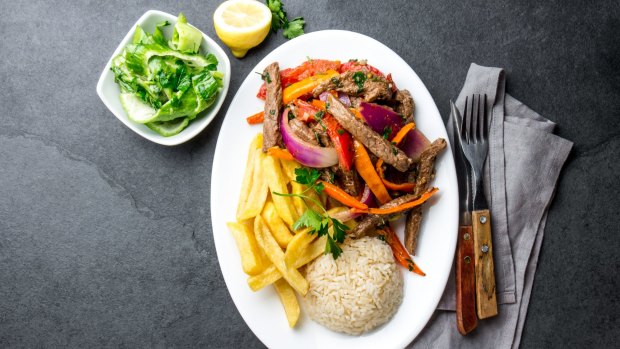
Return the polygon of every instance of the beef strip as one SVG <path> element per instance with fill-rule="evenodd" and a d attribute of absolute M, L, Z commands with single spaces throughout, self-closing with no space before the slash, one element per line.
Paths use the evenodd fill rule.
<path fill-rule="evenodd" d="M 391 165 L 399 171 L 404 172 L 408 170 L 413 161 L 403 152 L 370 128 L 364 123 L 358 119 L 336 98 L 330 94 L 327 98 L 329 105 L 329 113 L 333 115 L 343 128 L 348 131 L 359 141 L 367 147 L 370 151 L 383 160 L 387 164 Z"/>
<path fill-rule="evenodd" d="M 414 121 L 413 112 L 414 114 L 415 104 L 411 95 L 409 91 L 405 89 L 396 92 L 394 98 L 398 103 L 396 107 L 396 112 L 400 113 L 405 119 L 405 124 L 410 123 Z"/>
<path fill-rule="evenodd" d="M 432 143 L 429 147 L 422 152 L 417 168 L 418 175 L 416 179 L 416 186 L 414 191 L 414 195 L 420 195 L 427 190 L 434 175 L 434 166 L 437 155 L 446 148 L 447 144 L 445 140 L 441 138 L 439 138 Z M 419 206 L 412 209 L 408 214 L 405 226 L 405 246 L 411 255 L 415 255 L 417 244 L 419 229 L 422 218 L 422 207 Z"/>
<path fill-rule="evenodd" d="M 376 226 L 385 222 L 383 215 L 368 214 L 350 233 L 350 237 L 357 238 L 364 236 L 373 236 Z M 383 209 L 392 208 L 414 200 L 420 197 L 417 195 L 411 194 L 407 194 L 392 200 L 379 207 Z"/>
<path fill-rule="evenodd" d="M 318 145 L 318 141 L 316 137 L 314 132 L 302 121 L 296 118 L 289 121 L 289 125 L 295 134 L 301 139 L 305 141 L 314 145 Z"/>
<path fill-rule="evenodd" d="M 266 67 L 263 73 L 263 79 L 266 84 L 266 98 L 264 110 L 263 137 L 263 142 L 262 149 L 265 153 L 269 148 L 283 144 L 279 129 L 278 119 L 280 116 L 282 108 L 282 88 L 281 84 L 279 66 L 277 62 L 274 62 Z"/>
<path fill-rule="evenodd" d="M 351 96 L 362 96 L 365 102 L 371 102 L 377 100 L 389 100 L 392 96 L 392 91 L 389 83 L 385 78 L 368 73 L 348 71 L 323 82 L 318 85 L 313 91 L 313 95 L 317 97 L 322 93 L 329 90 L 335 90 Z M 360 74 L 362 74 L 362 81 L 360 81 Z M 359 81 L 362 85 L 361 88 L 358 84 Z M 358 82 L 355 81 L 357 77 Z"/>
<path fill-rule="evenodd" d="M 318 122 L 311 126 L 311 130 L 316 141 L 321 143 L 318 145 L 321 145 L 325 147 L 331 147 L 332 145 L 331 141 L 327 133 L 325 127 L 320 123 Z"/>
<path fill-rule="evenodd" d="M 337 175 L 342 185 L 343 190 L 350 195 L 356 197 L 359 193 L 360 181 L 356 170 L 351 170 L 347 171 L 339 167 L 337 173 Z"/>

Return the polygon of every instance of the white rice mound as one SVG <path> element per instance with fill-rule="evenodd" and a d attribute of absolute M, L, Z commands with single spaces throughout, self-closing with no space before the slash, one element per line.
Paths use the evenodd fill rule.
<path fill-rule="evenodd" d="M 343 252 L 335 261 L 331 254 L 321 256 L 307 266 L 307 279 L 309 283 L 309 290 L 304 299 L 305 307 L 311 319 L 332 330 L 353 335 L 358 335 L 371 330 L 387 322 L 396 312 L 403 299 L 403 279 L 402 274 L 395 262 L 390 247 L 384 242 L 376 238 L 365 237 L 358 239 L 348 239 L 341 245 Z"/>

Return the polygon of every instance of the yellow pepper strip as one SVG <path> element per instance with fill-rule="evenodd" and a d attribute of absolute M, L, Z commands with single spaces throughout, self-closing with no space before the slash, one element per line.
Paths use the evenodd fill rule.
<path fill-rule="evenodd" d="M 310 93 L 322 82 L 335 76 L 340 74 L 336 71 L 332 70 L 328 70 L 325 74 L 319 74 L 312 76 L 290 85 L 283 89 L 283 104 L 287 104 L 298 98 L 302 96 Z"/>

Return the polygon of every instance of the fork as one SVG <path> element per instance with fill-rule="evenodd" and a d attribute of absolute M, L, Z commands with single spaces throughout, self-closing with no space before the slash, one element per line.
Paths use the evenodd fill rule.
<path fill-rule="evenodd" d="M 479 320 L 497 315 L 496 287 L 494 273 L 490 212 L 483 190 L 483 170 L 488 152 L 488 136 L 489 132 L 486 94 L 482 96 L 478 94 L 466 99 L 464 114 L 459 133 L 463 147 L 463 152 L 471 168 L 473 209 L 471 214 L 474 239 L 476 287 L 476 305 Z"/>

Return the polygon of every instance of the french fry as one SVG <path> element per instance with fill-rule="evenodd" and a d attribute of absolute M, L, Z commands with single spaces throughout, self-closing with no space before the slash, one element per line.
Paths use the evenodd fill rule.
<path fill-rule="evenodd" d="M 295 327 L 300 315 L 300 309 L 299 304 L 294 291 L 292 287 L 284 280 L 280 279 L 273 284 L 275 288 L 283 305 L 288 322 L 291 328 Z"/>
<path fill-rule="evenodd" d="M 253 167 L 251 175 L 251 179 L 247 187 L 244 179 L 237 214 L 237 220 L 240 221 L 252 218 L 260 214 L 268 194 L 268 183 L 266 178 L 265 171 L 262 165 L 264 160 L 268 157 L 259 149 L 253 149 L 254 153 L 253 158 Z M 246 170 L 246 176 L 249 169 L 249 164 Z"/>
<path fill-rule="evenodd" d="M 303 215 L 307 208 L 306 204 L 305 204 L 303 199 L 295 196 L 295 197 L 291 198 L 293 199 L 293 204 L 299 216 Z M 297 182 L 293 181 L 290 182 L 291 188 L 291 192 L 294 194 L 299 194 L 303 192 L 306 187 L 303 185 Z"/>
<path fill-rule="evenodd" d="M 269 285 L 282 278 L 282 275 L 274 265 L 267 267 L 261 274 L 250 276 L 248 279 L 248 284 L 253 291 L 257 291 Z M 303 250 L 302 255 L 297 259 L 295 261 L 293 265 L 295 268 L 299 268 L 307 264 L 321 255 L 324 254 L 327 237 L 326 236 L 322 236 L 310 244 L 307 248 Z"/>
<path fill-rule="evenodd" d="M 309 229 L 303 229 L 298 232 L 291 240 L 288 245 L 284 255 L 284 261 L 286 266 L 290 268 L 294 268 L 295 262 L 299 258 L 306 247 L 316 238 L 317 234 L 309 234 Z"/>
<path fill-rule="evenodd" d="M 261 216 L 260 215 L 255 218 L 254 229 L 258 246 L 264 250 L 267 256 L 286 281 L 298 292 L 302 295 L 306 294 L 309 286 L 307 281 L 296 268 L 287 268 L 284 262 L 284 253 L 271 233 L 269 229 Z"/>
<path fill-rule="evenodd" d="M 272 201 L 267 201 L 263 207 L 262 216 L 280 247 L 286 248 L 289 243 L 293 237 L 289 229 L 286 225 L 278 215 L 275 207 Z"/>
<path fill-rule="evenodd" d="M 273 194 L 273 192 L 284 194 L 288 194 L 288 189 L 287 187 L 288 179 L 283 172 L 279 160 L 270 156 L 265 156 L 263 160 L 263 175 L 266 179 L 269 189 L 272 193 L 272 199 L 278 214 L 283 221 L 291 228 L 297 219 L 297 213 L 291 197 L 282 196 Z"/>
<path fill-rule="evenodd" d="M 284 173 L 287 177 L 290 183 L 296 180 L 295 169 L 299 168 L 302 166 L 296 161 L 295 161 L 280 159 L 281 165 Z"/>
<path fill-rule="evenodd" d="M 259 253 L 259 248 L 253 232 L 244 224 L 233 222 L 229 222 L 227 225 L 233 236 L 240 252 L 242 268 L 246 274 L 253 275 L 260 273 L 266 268 Z"/>

